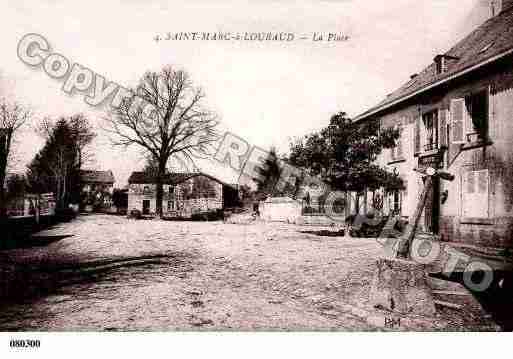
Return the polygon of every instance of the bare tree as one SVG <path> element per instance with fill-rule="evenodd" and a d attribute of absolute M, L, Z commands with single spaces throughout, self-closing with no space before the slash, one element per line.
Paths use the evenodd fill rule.
<path fill-rule="evenodd" d="M 162 216 L 163 180 L 169 160 L 174 158 L 180 161 L 188 161 L 194 165 L 195 159 L 208 155 L 213 148 L 213 143 L 217 138 L 216 127 L 218 123 L 216 115 L 206 109 L 203 102 L 205 95 L 201 89 L 194 86 L 188 74 L 183 70 L 177 70 L 167 65 L 159 72 L 149 72 L 145 73 L 136 89 L 131 91 L 132 95 L 124 100 L 106 119 L 107 123 L 106 130 L 114 134 L 113 144 L 123 146 L 129 146 L 136 145 L 149 155 L 156 166 L 156 207 L 158 216 Z"/>
<path fill-rule="evenodd" d="M 5 180 L 10 157 L 12 157 L 12 146 L 14 137 L 16 133 L 27 121 L 31 116 L 31 111 L 24 106 L 16 102 L 10 102 L 4 99 L 0 100 L 0 218 L 6 218 L 6 212 L 5 190 L 4 186 Z"/>

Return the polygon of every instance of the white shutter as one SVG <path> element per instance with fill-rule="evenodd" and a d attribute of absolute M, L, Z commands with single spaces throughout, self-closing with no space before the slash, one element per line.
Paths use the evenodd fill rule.
<path fill-rule="evenodd" d="M 415 120 L 413 128 L 413 142 L 412 140 L 414 147 L 414 154 L 422 152 L 421 151 L 421 125 L 422 119 L 418 116 Z"/>
<path fill-rule="evenodd" d="M 466 122 L 466 114 L 465 101 L 462 97 L 462 99 L 455 99 L 451 100 L 451 105 L 450 109 L 451 117 L 451 142 L 455 144 L 461 144 L 466 142 L 465 138 L 466 132 L 465 128 Z"/>
<path fill-rule="evenodd" d="M 404 128 L 402 124 L 401 123 L 398 127 L 399 133 L 399 138 L 397 142 L 397 146 L 396 153 L 397 158 L 402 159 L 403 157 L 403 140 L 402 135 L 403 137 Z M 404 119 L 401 120 L 404 121 Z"/>
<path fill-rule="evenodd" d="M 463 174 L 462 193 L 462 213 L 464 217 L 479 218 L 488 218 L 489 214 L 489 170 L 481 170 L 479 171 L 470 171 Z"/>
<path fill-rule="evenodd" d="M 442 110 L 439 110 L 439 147 L 445 147 L 448 145 L 447 136 L 447 123 L 448 111 L 444 109 L 440 109 Z"/>

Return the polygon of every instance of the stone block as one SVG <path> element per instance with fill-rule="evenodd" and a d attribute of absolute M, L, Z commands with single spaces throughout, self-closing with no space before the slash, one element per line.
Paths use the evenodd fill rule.
<path fill-rule="evenodd" d="M 373 307 L 400 313 L 403 314 L 411 314 L 427 316 L 433 316 L 436 311 L 426 269 L 424 265 L 414 262 L 400 259 L 390 258 L 381 258 L 376 262 L 377 266 L 371 286 L 370 297 L 370 303 Z"/>

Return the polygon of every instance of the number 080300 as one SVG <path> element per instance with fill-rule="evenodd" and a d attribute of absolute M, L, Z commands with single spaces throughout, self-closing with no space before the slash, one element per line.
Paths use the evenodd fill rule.
<path fill-rule="evenodd" d="M 40 346 L 40 341 L 38 340 L 28 340 L 18 339 L 14 339 L 10 341 L 10 347 L 13 348 L 39 348 Z"/>

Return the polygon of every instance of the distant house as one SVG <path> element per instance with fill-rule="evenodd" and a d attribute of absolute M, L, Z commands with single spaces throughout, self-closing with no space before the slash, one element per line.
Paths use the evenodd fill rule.
<path fill-rule="evenodd" d="M 90 192 L 101 191 L 108 192 L 112 194 L 114 186 L 115 179 L 112 171 L 80 170 L 80 180 L 82 192 L 92 193 Z"/>
<path fill-rule="evenodd" d="M 236 201 L 232 198 L 237 198 L 238 189 L 206 174 L 197 172 L 199 173 L 168 173 L 165 177 L 163 183 L 163 212 L 165 217 L 175 217 L 190 218 L 193 214 L 197 213 L 213 211 L 224 208 L 231 205 L 231 203 Z M 143 215 L 156 215 L 156 188 L 155 179 L 151 176 L 143 172 L 133 172 L 129 178 L 128 207 L 128 212 L 135 209 L 141 211 Z"/>
<path fill-rule="evenodd" d="M 504 247 L 513 247 L 513 5 L 513 0 L 492 0 L 490 18 L 447 52 L 437 55 L 428 67 L 413 76 L 401 87 L 386 97 L 383 101 L 356 118 L 356 122 L 377 121 L 384 128 L 394 127 L 400 130 L 401 136 L 396 147 L 383 153 L 378 162 L 401 176 L 405 183 L 405 190 L 386 194 L 385 206 L 390 212 L 411 218 L 417 204 L 419 194 L 423 187 L 422 178 L 414 174 L 413 169 L 439 168 L 451 173 L 457 178 L 453 182 L 435 180 L 434 188 L 429 194 L 421 223 L 425 230 L 439 234 L 443 240 L 483 246 Z"/>
<path fill-rule="evenodd" d="M 81 197 L 81 207 L 90 205 L 96 209 L 106 209 L 111 207 L 112 203 L 112 196 L 114 189 L 114 185 L 115 179 L 112 171 L 81 170 L 80 173 Z"/>

